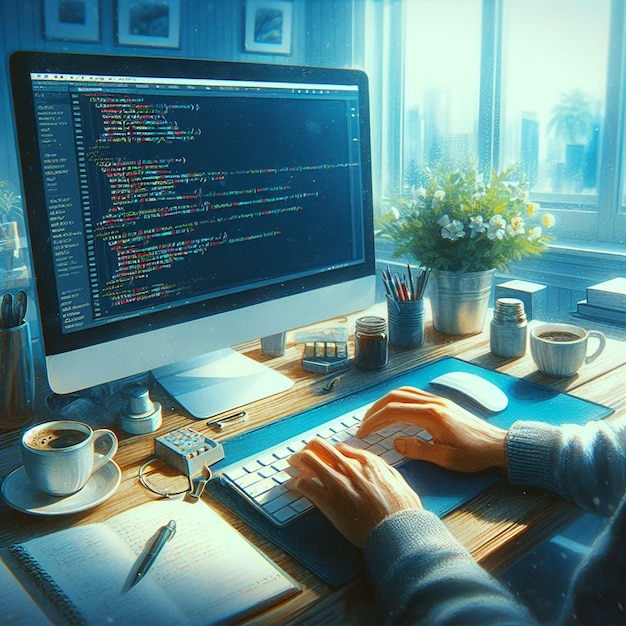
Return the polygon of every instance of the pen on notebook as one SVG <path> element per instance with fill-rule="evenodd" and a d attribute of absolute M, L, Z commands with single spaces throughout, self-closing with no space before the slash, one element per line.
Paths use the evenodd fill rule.
<path fill-rule="evenodd" d="M 141 562 L 135 574 L 131 587 L 138 583 L 145 575 L 151 567 L 167 541 L 173 537 L 176 531 L 176 524 L 174 520 L 171 520 L 168 524 L 160 529 L 156 537 L 150 546 L 148 551 L 144 558 Z"/>

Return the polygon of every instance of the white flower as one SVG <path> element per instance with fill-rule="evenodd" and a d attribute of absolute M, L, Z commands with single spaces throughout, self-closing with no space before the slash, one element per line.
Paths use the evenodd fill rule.
<path fill-rule="evenodd" d="M 552 228 L 555 224 L 555 220 L 554 216 L 550 213 L 545 213 L 542 218 L 542 224 L 547 228 Z"/>
<path fill-rule="evenodd" d="M 470 238 L 473 238 L 480 234 L 486 232 L 487 226 L 484 222 L 482 215 L 479 215 L 470 217 L 469 222 L 470 234 Z"/>
<path fill-rule="evenodd" d="M 420 187 L 416 189 L 415 188 L 414 195 L 416 199 L 421 199 L 425 198 L 426 194 L 427 193 L 425 188 L 424 187 Z"/>
<path fill-rule="evenodd" d="M 541 226 L 535 226 L 528 231 L 528 236 L 530 240 L 537 240 L 541 238 L 542 234 L 542 230 Z"/>
<path fill-rule="evenodd" d="M 464 226 L 463 223 L 455 219 L 451 221 L 448 215 L 444 215 L 438 220 L 438 224 L 442 227 L 441 234 L 442 238 L 452 241 L 457 241 L 465 236 Z"/>
<path fill-rule="evenodd" d="M 494 240 L 497 239 L 501 240 L 505 238 L 506 230 L 506 221 L 503 216 L 499 215 L 494 215 L 489 221 L 489 228 L 487 232 L 487 235 L 490 240 Z"/>
<path fill-rule="evenodd" d="M 510 225 L 506 228 L 509 235 L 513 236 L 525 233 L 525 224 L 523 219 L 519 216 L 516 216 L 511 219 Z"/>
<path fill-rule="evenodd" d="M 438 190 L 434 192 L 433 199 L 436 201 L 441 202 L 445 197 L 445 191 L 438 189 Z"/>

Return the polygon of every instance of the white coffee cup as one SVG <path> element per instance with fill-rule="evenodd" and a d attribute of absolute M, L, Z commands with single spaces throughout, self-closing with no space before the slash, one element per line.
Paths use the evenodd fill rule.
<path fill-rule="evenodd" d="M 545 374 L 557 377 L 565 377 L 574 375 L 583 364 L 590 363 L 598 357 L 606 345 L 606 338 L 600 331 L 592 330 L 588 331 L 576 325 L 556 324 L 543 324 L 533 328 L 530 333 L 530 349 L 532 357 L 538 369 Z M 597 338 L 598 344 L 593 352 L 589 353 L 589 338 Z"/>
<path fill-rule="evenodd" d="M 86 424 L 77 421 L 61 420 L 39 424 L 30 428 L 23 434 L 21 442 L 22 459 L 25 470 L 32 483 L 43 492 L 55 496 L 67 496 L 77 492 L 86 484 L 92 474 L 109 462 L 117 450 L 118 440 L 112 431 L 105 429 L 94 430 Z M 103 455 L 96 451 L 99 440 L 108 440 L 108 449 Z"/>

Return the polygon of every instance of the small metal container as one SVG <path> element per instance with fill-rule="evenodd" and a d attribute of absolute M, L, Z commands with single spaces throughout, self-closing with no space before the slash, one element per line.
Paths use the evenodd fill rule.
<path fill-rule="evenodd" d="M 527 321 L 523 301 L 513 298 L 499 298 L 496 302 L 494 313 L 490 328 L 490 342 L 491 352 L 497 356 L 510 358 L 523 356 L 526 352 L 527 342 Z"/>

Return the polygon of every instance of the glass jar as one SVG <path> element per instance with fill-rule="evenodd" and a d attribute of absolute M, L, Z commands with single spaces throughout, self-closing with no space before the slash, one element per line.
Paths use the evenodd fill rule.
<path fill-rule="evenodd" d="M 525 354 L 527 342 L 527 321 L 523 301 L 513 298 L 501 298 L 497 300 L 491 325 L 490 343 L 491 351 L 494 355 L 504 357 L 519 357 Z"/>
<path fill-rule="evenodd" d="M 373 370 L 380 369 L 386 366 L 388 362 L 388 342 L 387 323 L 384 318 L 375 316 L 366 316 L 356 320 L 355 333 L 355 363 L 358 368 L 366 370 Z"/>

